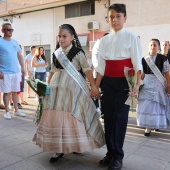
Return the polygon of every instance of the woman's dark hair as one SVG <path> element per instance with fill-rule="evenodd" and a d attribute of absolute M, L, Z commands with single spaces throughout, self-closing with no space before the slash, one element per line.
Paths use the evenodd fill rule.
<path fill-rule="evenodd" d="M 150 42 L 153 41 L 157 42 L 157 43 L 160 47 L 160 41 L 157 39 L 151 39 Z"/>
<path fill-rule="evenodd" d="M 113 9 L 114 10 L 119 13 L 123 13 L 126 18 L 126 5 L 124 4 L 114 3 L 116 4 L 112 4 L 108 9 L 108 12 Z"/>
<path fill-rule="evenodd" d="M 158 39 L 151 39 L 150 42 L 153 41 L 155 41 L 158 45 L 160 48 L 159 49 L 159 53 L 161 51 L 161 47 L 160 42 Z"/>
<path fill-rule="evenodd" d="M 67 30 L 71 35 L 74 35 L 74 40 L 72 41 L 72 45 L 82 49 L 82 47 L 79 40 L 76 32 L 73 26 L 69 24 L 64 24 L 60 26 L 59 27 L 60 30 L 63 29 Z M 59 42 L 56 47 L 57 50 L 60 46 L 59 44 Z"/>
<path fill-rule="evenodd" d="M 36 50 L 35 55 L 38 61 L 39 59 L 40 61 L 39 55 L 40 57 L 40 49 L 44 49 L 43 50 L 45 49 L 41 46 L 39 47 L 37 47 Z M 44 52 L 41 56 L 41 57 L 46 63 L 46 58 L 44 54 Z"/>

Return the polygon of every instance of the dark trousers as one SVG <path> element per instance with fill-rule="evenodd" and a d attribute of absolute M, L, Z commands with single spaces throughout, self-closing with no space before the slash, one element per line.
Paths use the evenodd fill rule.
<path fill-rule="evenodd" d="M 127 87 L 128 89 L 127 83 L 125 79 L 113 78 L 104 77 L 104 91 L 102 103 L 102 111 L 104 114 L 105 131 L 105 135 L 107 150 L 108 150 L 106 155 L 111 156 L 113 156 L 115 160 L 122 160 L 124 156 L 123 145 L 127 127 L 128 119 L 128 115 L 130 107 L 129 106 L 124 104 L 128 96 L 128 92 Z M 118 81 L 115 80 L 117 79 Z"/>
<path fill-rule="evenodd" d="M 46 72 L 35 72 L 35 79 L 40 79 L 42 81 L 46 82 Z"/>

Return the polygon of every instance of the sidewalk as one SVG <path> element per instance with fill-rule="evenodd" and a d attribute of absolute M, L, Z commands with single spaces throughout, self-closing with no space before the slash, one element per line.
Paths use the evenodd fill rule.
<path fill-rule="evenodd" d="M 80 155 L 72 154 L 67 154 L 55 164 L 50 164 L 49 160 L 53 153 L 43 153 L 41 149 L 32 142 L 32 140 L 36 127 L 33 123 L 33 119 L 36 107 L 38 103 L 35 101 L 35 97 L 26 99 L 26 101 L 30 104 L 23 106 L 22 112 L 27 114 L 25 118 L 13 116 L 11 120 L 7 120 L 3 118 L 4 110 L 0 110 L 0 170 L 103 170 L 107 170 L 107 167 L 102 167 L 98 166 L 98 161 L 104 157 L 106 152 L 106 147 L 94 150 L 93 152 L 86 152 Z M 136 126 L 135 112 L 130 112 L 129 117 L 129 122 L 124 146 L 125 156 L 123 162 L 123 166 L 122 170 L 170 170 L 170 127 L 167 131 L 161 130 L 157 132 L 152 132 L 150 137 L 144 137 L 144 130 Z"/>

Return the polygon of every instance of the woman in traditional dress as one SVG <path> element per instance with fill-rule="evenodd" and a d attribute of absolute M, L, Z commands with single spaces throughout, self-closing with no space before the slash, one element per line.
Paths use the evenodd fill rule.
<path fill-rule="evenodd" d="M 62 66 L 56 58 L 57 57 L 53 56 L 53 61 L 49 78 L 48 82 L 50 87 L 50 94 L 45 97 L 44 104 L 44 108 L 41 119 L 38 125 L 36 133 L 33 139 L 36 143 L 38 145 L 45 151 L 55 153 L 50 160 L 51 163 L 56 162 L 60 158 L 66 153 L 76 152 L 81 153 L 85 151 L 90 151 L 96 148 L 102 147 L 105 143 L 104 137 L 104 133 L 100 122 L 97 116 L 94 104 L 91 100 L 90 96 L 87 96 L 79 85 L 68 73 Z M 91 69 L 87 62 L 84 52 L 82 49 L 75 30 L 70 24 L 64 24 L 59 27 L 58 39 L 59 37 L 59 46 L 60 46 L 56 52 L 58 53 L 63 52 L 71 62 L 71 64 L 79 71 L 83 71 L 87 77 L 90 82 L 91 86 L 91 92 L 93 95 L 98 97 L 100 95 L 93 78 Z"/>
<path fill-rule="evenodd" d="M 152 129 L 166 129 L 167 127 L 168 118 L 170 118 L 170 112 L 169 108 L 168 95 L 167 93 L 170 93 L 170 89 L 169 68 L 169 64 L 167 59 L 164 55 L 158 54 L 158 52 L 160 48 L 160 43 L 158 39 L 152 39 L 149 44 L 149 56 L 143 57 L 142 60 L 143 70 L 144 74 L 142 76 L 144 84 L 144 85 L 140 92 L 139 93 L 139 101 L 137 111 L 137 122 L 138 126 L 146 128 L 145 131 L 144 135 L 146 136 L 150 136 L 151 130 Z M 151 68 L 149 63 L 153 63 Z"/>

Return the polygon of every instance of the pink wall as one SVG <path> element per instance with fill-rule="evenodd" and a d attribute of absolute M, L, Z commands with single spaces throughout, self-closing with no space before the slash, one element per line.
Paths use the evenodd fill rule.
<path fill-rule="evenodd" d="M 98 39 L 102 38 L 105 33 L 107 33 L 108 31 L 94 31 L 94 33 L 91 30 L 88 38 L 88 43 L 89 41 L 97 41 Z M 92 52 L 89 50 L 89 55 L 91 58 Z M 94 36 L 94 39 L 93 39 L 93 36 Z M 93 35 L 94 34 L 94 35 Z"/>

